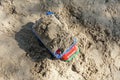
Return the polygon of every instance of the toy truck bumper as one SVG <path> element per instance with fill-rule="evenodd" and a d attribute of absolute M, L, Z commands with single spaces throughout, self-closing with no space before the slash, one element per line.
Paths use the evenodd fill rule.
<path fill-rule="evenodd" d="M 71 51 L 69 51 L 65 54 L 63 55 L 61 59 L 67 61 L 65 60 L 70 60 L 68 59 L 72 58 L 73 55 L 74 57 L 74 55 L 79 53 L 79 49 L 77 45 L 75 45 L 69 50 Z"/>

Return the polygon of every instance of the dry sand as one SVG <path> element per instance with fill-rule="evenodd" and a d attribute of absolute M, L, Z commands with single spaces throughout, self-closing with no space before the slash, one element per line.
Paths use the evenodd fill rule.
<path fill-rule="evenodd" d="M 120 24 L 120 1 L 118 0 L 0 0 L 0 56 L 0 80 L 120 80 Z M 43 17 L 45 17 L 45 12 L 47 11 L 52 11 L 56 13 L 55 17 L 56 17 L 61 24 L 65 30 L 74 36 L 78 39 L 78 46 L 79 44 L 81 50 L 81 54 L 80 54 L 70 62 L 66 62 L 59 60 L 54 59 L 49 53 L 37 40 L 35 36 L 32 32 L 31 27 L 34 25 L 35 21 Z M 52 40 L 55 36 L 49 34 Z"/>

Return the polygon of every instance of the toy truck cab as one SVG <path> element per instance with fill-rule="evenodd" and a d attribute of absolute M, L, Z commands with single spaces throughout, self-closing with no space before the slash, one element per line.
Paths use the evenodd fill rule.
<path fill-rule="evenodd" d="M 55 57 L 62 60 L 66 61 L 70 61 L 71 59 L 75 57 L 75 55 L 79 53 L 79 48 L 78 48 L 76 39 L 74 39 L 73 42 L 73 44 L 62 53 L 61 52 L 59 48 L 54 54 Z"/>

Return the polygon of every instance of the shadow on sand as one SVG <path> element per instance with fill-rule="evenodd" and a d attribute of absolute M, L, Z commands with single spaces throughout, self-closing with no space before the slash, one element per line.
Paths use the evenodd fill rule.
<path fill-rule="evenodd" d="M 46 58 L 47 58 L 51 59 L 52 57 L 51 56 L 44 46 L 40 43 L 39 42 L 36 37 L 33 33 L 32 31 L 32 27 L 34 23 L 30 22 L 25 25 L 23 25 L 21 30 L 15 34 L 15 38 L 18 43 L 18 44 L 20 47 L 21 48 L 25 50 L 26 51 L 26 55 L 30 56 L 30 58 L 34 61 L 38 62 Z"/>

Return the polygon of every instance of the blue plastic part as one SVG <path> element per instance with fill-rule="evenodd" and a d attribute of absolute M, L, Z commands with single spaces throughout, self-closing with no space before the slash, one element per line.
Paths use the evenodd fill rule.
<path fill-rule="evenodd" d="M 33 27 L 32 26 L 32 30 L 35 35 L 38 39 L 46 48 L 52 55 L 58 59 L 62 58 L 63 55 L 70 51 L 71 48 L 75 45 L 76 45 L 77 41 L 75 37 L 74 40 L 74 41 L 72 45 L 61 54 L 57 54 L 56 52 L 50 52 L 52 51 L 48 49 L 42 41 L 41 39 L 35 31 Z"/>
<path fill-rule="evenodd" d="M 47 10 L 46 15 L 50 15 L 54 14 L 54 12 L 48 11 Z"/>

